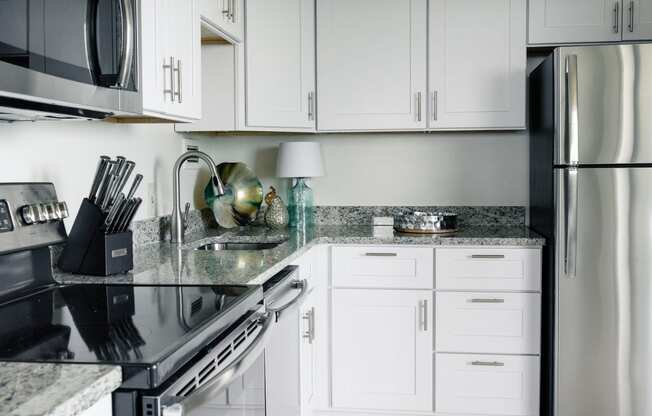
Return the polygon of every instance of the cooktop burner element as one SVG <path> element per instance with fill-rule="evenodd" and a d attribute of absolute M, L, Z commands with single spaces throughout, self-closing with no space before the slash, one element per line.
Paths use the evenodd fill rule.
<path fill-rule="evenodd" d="M 154 388 L 170 372 L 181 366 L 195 353 L 262 300 L 262 288 L 246 286 L 178 286 L 77 285 L 54 287 L 0 306 L 0 361 L 62 362 L 111 364 L 123 366 L 124 387 Z"/>

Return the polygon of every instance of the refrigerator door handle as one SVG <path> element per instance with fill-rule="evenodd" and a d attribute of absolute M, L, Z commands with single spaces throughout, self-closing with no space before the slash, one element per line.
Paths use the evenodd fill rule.
<path fill-rule="evenodd" d="M 573 278 L 576 276 L 577 262 L 577 234 L 578 220 L 577 215 L 578 193 L 578 169 L 575 167 L 571 167 L 564 170 L 564 186 L 565 232 L 564 267 L 565 273 L 568 278 Z"/>
<path fill-rule="evenodd" d="M 566 82 L 566 93 L 567 99 L 566 103 L 567 119 L 567 140 L 568 164 L 575 165 L 579 163 L 579 146 L 578 142 L 579 138 L 578 89 L 578 70 L 577 55 L 568 55 L 565 62 Z"/>

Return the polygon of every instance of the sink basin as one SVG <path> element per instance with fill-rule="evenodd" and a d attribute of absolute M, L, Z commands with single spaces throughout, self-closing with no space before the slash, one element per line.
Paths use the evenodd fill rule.
<path fill-rule="evenodd" d="M 224 242 L 220 243 L 211 243 L 200 246 L 194 250 L 207 251 L 221 251 L 230 250 L 251 251 L 266 250 L 274 248 L 281 244 L 281 242 L 252 243 L 231 242 Z"/>

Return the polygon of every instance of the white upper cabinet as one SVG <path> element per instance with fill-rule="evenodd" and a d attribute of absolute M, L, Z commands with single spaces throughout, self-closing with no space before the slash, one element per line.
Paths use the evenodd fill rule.
<path fill-rule="evenodd" d="M 210 27 L 210 32 L 219 32 L 226 39 L 234 43 L 242 42 L 244 29 L 244 0 L 197 0 L 201 17 L 203 22 Z"/>
<path fill-rule="evenodd" d="M 433 405 L 433 355 L 432 291 L 336 289 L 333 291 L 332 322 L 332 404 L 334 408 L 357 409 L 368 409 L 390 411 L 416 411 L 431 412 Z"/>
<path fill-rule="evenodd" d="M 295 128 L 315 130 L 315 41 L 314 0 L 248 0 L 246 7 L 245 64 L 246 116 L 246 129 L 267 128 Z"/>
<path fill-rule="evenodd" d="M 428 117 L 430 129 L 520 129 L 525 127 L 526 43 L 526 0 L 430 0 L 429 21 L 429 76 Z"/>
<path fill-rule="evenodd" d="M 141 87 L 143 98 L 143 115 L 181 121 L 198 120 L 201 116 L 201 49 L 200 20 L 196 2 L 184 0 L 143 0 L 141 4 L 141 40 Z"/>
<path fill-rule="evenodd" d="M 652 40 L 652 1 L 648 0 L 624 0 L 623 7 L 623 40 Z"/>
<path fill-rule="evenodd" d="M 618 41 L 622 40 L 623 26 L 623 3 L 619 0 L 529 0 L 529 44 L 547 44 L 593 42 Z M 645 6 L 646 10 L 652 6 Z M 641 2 L 650 2 L 645 0 Z"/>
<path fill-rule="evenodd" d="M 317 18 L 318 130 L 323 131 L 352 130 L 397 130 L 426 129 L 426 78 L 427 0 L 322 0 L 317 2 Z"/>

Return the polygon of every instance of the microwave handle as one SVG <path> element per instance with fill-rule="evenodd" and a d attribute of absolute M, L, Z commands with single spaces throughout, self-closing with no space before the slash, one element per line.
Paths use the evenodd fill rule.
<path fill-rule="evenodd" d="M 230 364 L 212 380 L 198 389 L 188 396 L 184 397 L 175 397 L 172 402 L 162 407 L 161 416 L 171 416 L 182 415 L 200 407 L 215 398 L 218 394 L 240 377 L 254 364 L 263 353 L 273 331 L 271 330 L 274 325 L 275 320 L 270 312 L 260 317 L 257 322 L 261 329 L 255 340 Z"/>
<path fill-rule="evenodd" d="M 116 84 L 115 86 L 119 88 L 127 88 L 133 65 L 134 53 L 135 26 L 132 0 L 120 0 L 121 25 L 122 39 L 122 55 L 120 67 Z"/>

